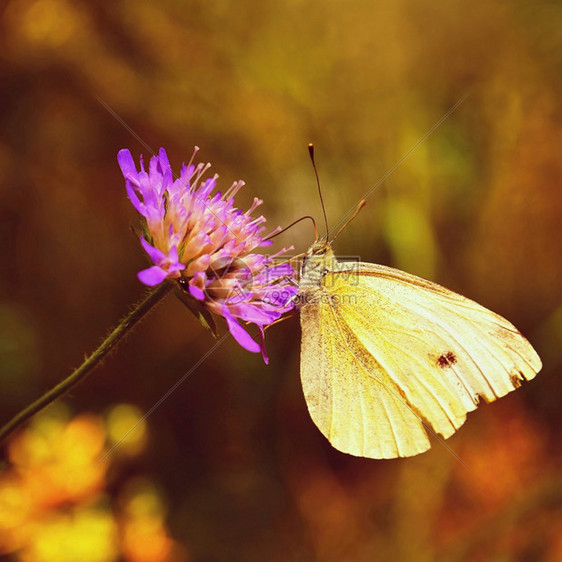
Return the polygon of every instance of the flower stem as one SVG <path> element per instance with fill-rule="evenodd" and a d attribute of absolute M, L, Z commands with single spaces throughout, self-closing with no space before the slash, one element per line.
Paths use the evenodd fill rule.
<path fill-rule="evenodd" d="M 65 379 L 52 388 L 16 415 L 0 429 L 0 443 L 17 428 L 27 420 L 57 399 L 86 377 L 121 340 L 147 313 L 153 309 L 173 287 L 172 283 L 162 283 L 133 308 L 110 333 L 96 350 L 74 371 Z"/>

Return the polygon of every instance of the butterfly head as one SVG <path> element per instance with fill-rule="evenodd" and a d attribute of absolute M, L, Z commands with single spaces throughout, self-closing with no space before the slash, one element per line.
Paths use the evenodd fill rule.
<path fill-rule="evenodd" d="M 311 245 L 306 254 L 307 258 L 327 256 L 333 255 L 333 251 L 330 243 L 324 238 L 320 238 Z"/>

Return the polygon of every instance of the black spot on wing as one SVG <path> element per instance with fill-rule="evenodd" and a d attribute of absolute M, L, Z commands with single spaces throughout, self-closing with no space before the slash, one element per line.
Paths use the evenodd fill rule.
<path fill-rule="evenodd" d="M 510 374 L 510 380 L 514 388 L 518 388 L 522 385 L 522 381 L 526 380 L 522 372 L 520 371 L 515 371 L 511 373 Z"/>
<path fill-rule="evenodd" d="M 451 351 L 442 354 L 438 357 L 437 361 L 437 365 L 442 368 L 448 367 L 455 364 L 457 361 L 456 355 Z"/>
<path fill-rule="evenodd" d="M 477 392 L 474 396 L 473 398 L 474 402 L 477 406 L 481 403 L 488 403 L 489 401 L 484 394 L 480 393 Z"/>

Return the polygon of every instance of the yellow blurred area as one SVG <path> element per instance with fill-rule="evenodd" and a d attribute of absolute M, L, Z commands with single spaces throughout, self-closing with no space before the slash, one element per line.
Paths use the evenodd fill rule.
<path fill-rule="evenodd" d="M 26 523 L 32 515 L 32 508 L 31 499 L 27 490 L 23 487 L 20 479 L 14 475 L 3 475 L 0 481 L 0 553 L 11 552 L 18 549 L 28 538 L 30 532 L 26 525 Z"/>
<path fill-rule="evenodd" d="M 137 407 L 127 404 L 119 404 L 111 409 L 107 415 L 107 431 L 110 442 L 113 446 L 117 446 L 117 451 L 129 454 L 136 454 L 142 451 L 146 445 L 147 435 L 147 428 L 146 423 L 143 417 L 143 412 Z"/>
<path fill-rule="evenodd" d="M 138 409 L 127 404 L 118 404 L 111 408 L 105 420 L 95 414 L 84 414 L 71 418 L 66 407 L 58 405 L 35 417 L 30 427 L 10 439 L 8 453 L 9 463 L 0 474 L 0 554 L 18 553 L 19 559 L 27 561 L 74 561 L 103 562 L 123 559 L 128 561 L 161 562 L 171 560 L 172 552 L 179 552 L 166 527 L 167 511 L 151 480 L 126 479 L 113 508 L 106 492 L 109 483 L 107 471 L 110 467 L 114 477 L 119 468 L 110 466 L 111 462 L 142 453 L 144 444 L 140 439 L 123 440 L 119 457 L 105 457 L 107 437 L 112 442 L 111 433 L 120 430 L 127 421 L 133 424 L 140 418 Z M 146 441 L 148 428 L 144 425 L 138 435 Z"/>
<path fill-rule="evenodd" d="M 165 526 L 165 520 L 166 510 L 158 493 L 150 481 L 138 480 L 130 483 L 128 487 L 123 494 L 121 533 L 122 533 L 123 551 L 128 560 L 142 562 L 152 562 L 169 560 L 175 545 L 169 536 Z M 178 559 L 180 558 L 179 552 L 175 551 Z"/>
<path fill-rule="evenodd" d="M 344 561 L 562 560 L 562 396 L 559 389 L 562 370 L 562 3 L 545 0 L 504 2 L 324 0 L 250 1 L 162 0 L 156 3 L 131 1 L 6 0 L 0 8 L 0 408 L 2 423 L 67 375 L 145 292 L 135 275 L 147 262 L 131 227 L 139 226 L 115 158 L 120 149 L 129 148 L 137 160 L 165 147 L 176 172 L 198 144 L 222 191 L 238 178 L 247 181 L 236 202 L 245 210 L 257 196 L 265 201 L 260 209 L 272 229 L 311 214 L 324 234 L 323 219 L 306 145 L 313 142 L 330 228 L 381 181 L 359 214 L 335 241 L 336 254 L 400 268 L 435 281 L 474 299 L 512 321 L 535 346 L 545 365 L 536 379 L 492 405 L 481 405 L 446 444 L 432 437 L 432 449 L 420 457 L 373 462 L 334 452 L 309 418 L 299 379 L 298 314 L 266 330 L 269 365 L 227 340 L 207 355 L 215 341 L 171 296 L 65 400 L 69 409 L 49 408 L 2 449 L 4 463 L 0 477 L 0 550 L 26 559 L 65 559 L 69 550 L 110 560 Z M 277 237 L 271 251 L 290 245 L 303 252 L 315 238 L 310 221 L 304 221 Z M 445 119 L 441 119 L 465 95 L 464 101 Z"/>
<path fill-rule="evenodd" d="M 105 433 L 102 421 L 98 417 L 91 415 L 82 415 L 70 421 L 48 417 L 38 417 L 33 424 L 33 430 L 24 432 L 12 440 L 9 445 L 9 459 L 18 467 L 18 471 L 32 503 L 41 507 L 47 507 L 65 502 L 79 501 L 92 495 L 103 487 L 106 465 L 98 462 L 105 442 Z"/>
<path fill-rule="evenodd" d="M 65 562 L 80 560 L 87 562 L 102 562 L 118 559 L 119 549 L 116 524 L 112 514 L 106 511 L 84 508 L 79 508 L 70 513 L 54 513 L 32 527 L 30 534 L 29 543 L 22 552 L 21 559 L 30 562 L 46 562 L 55 560 Z"/>
<path fill-rule="evenodd" d="M 7 22 L 15 31 L 13 36 L 14 48 L 19 49 L 23 47 L 47 48 L 60 49 L 75 35 L 85 22 L 80 20 L 80 15 L 73 4 L 65 1 L 57 0 L 33 0 L 24 2 L 10 3 L 6 14 Z"/>

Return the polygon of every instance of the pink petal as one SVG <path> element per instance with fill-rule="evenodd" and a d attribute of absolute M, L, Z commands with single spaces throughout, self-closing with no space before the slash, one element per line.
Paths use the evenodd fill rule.
<path fill-rule="evenodd" d="M 133 159 L 131 154 L 128 149 L 123 149 L 119 151 L 117 158 L 119 165 L 125 178 L 128 179 L 128 176 L 136 177 L 138 173 Z"/>
<path fill-rule="evenodd" d="M 169 254 L 168 253 L 168 258 L 171 262 L 176 263 L 178 262 L 178 249 L 176 244 L 174 244 L 171 248 Z"/>
<path fill-rule="evenodd" d="M 162 146 L 159 151 L 158 159 L 160 164 L 160 167 L 162 171 L 164 185 L 167 186 L 173 181 L 173 176 L 171 167 L 165 150 Z"/>
<path fill-rule="evenodd" d="M 166 256 L 160 249 L 156 248 L 151 245 L 141 236 L 140 240 L 143 247 L 146 252 L 155 264 L 159 264 L 166 260 Z"/>
<path fill-rule="evenodd" d="M 206 297 L 204 290 L 206 286 L 206 275 L 201 271 L 195 273 L 195 274 L 189 283 L 189 291 L 192 296 L 198 300 L 204 301 Z"/>
<path fill-rule="evenodd" d="M 255 305 L 250 303 L 246 304 L 233 303 L 233 310 L 237 316 L 247 322 L 252 322 L 261 325 L 268 325 L 277 319 L 279 315 L 259 308 Z"/>
<path fill-rule="evenodd" d="M 131 182 L 127 180 L 126 186 L 126 190 L 130 200 L 137 211 L 140 214 L 146 217 L 147 213 L 145 205 L 139 199 L 135 192 Z"/>
<path fill-rule="evenodd" d="M 141 271 L 137 275 L 138 279 L 144 284 L 148 286 L 153 286 L 157 285 L 163 281 L 168 276 L 168 272 L 157 266 L 153 266 L 149 268 Z"/>
<path fill-rule="evenodd" d="M 269 360 L 265 344 L 265 337 L 264 330 L 262 326 L 258 326 L 260 330 L 259 334 L 260 338 L 260 340 L 261 346 L 260 344 L 263 359 L 266 366 L 269 362 Z"/>
<path fill-rule="evenodd" d="M 189 291 L 191 295 L 192 296 L 196 299 L 201 301 L 205 300 L 205 294 L 203 290 L 196 286 L 191 284 L 189 284 Z"/>
<path fill-rule="evenodd" d="M 222 313 L 227 323 L 230 333 L 241 346 L 250 352 L 257 353 L 261 350 L 260 346 L 237 321 L 228 310 L 227 306 L 222 306 Z"/>

